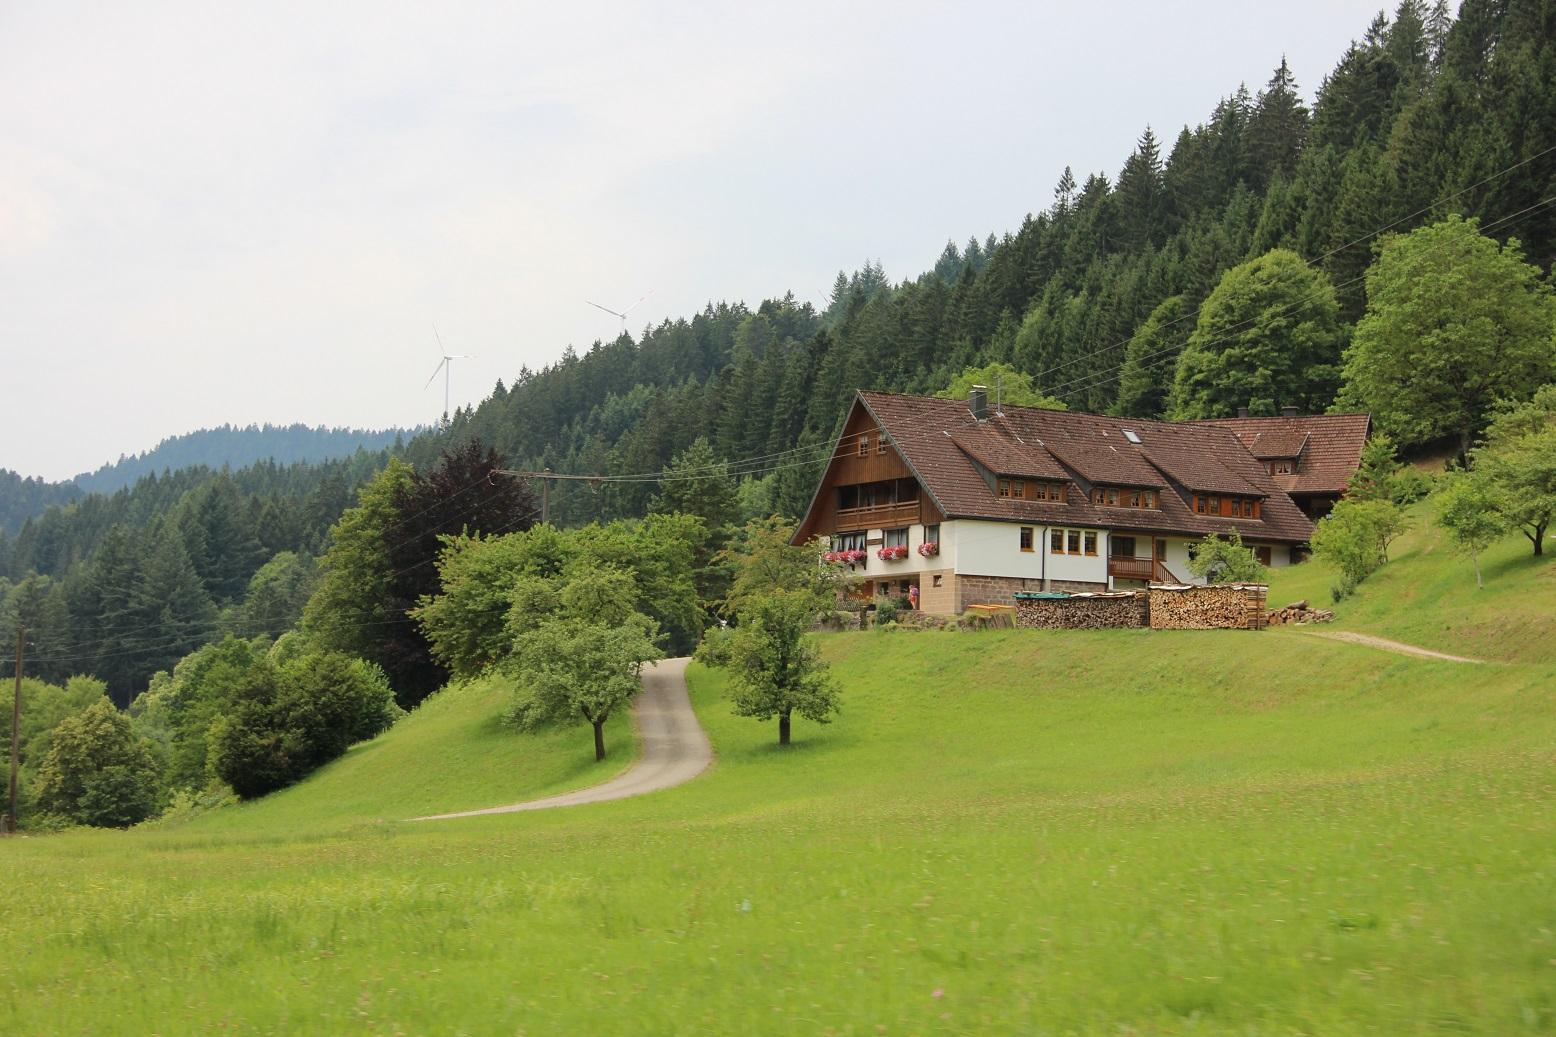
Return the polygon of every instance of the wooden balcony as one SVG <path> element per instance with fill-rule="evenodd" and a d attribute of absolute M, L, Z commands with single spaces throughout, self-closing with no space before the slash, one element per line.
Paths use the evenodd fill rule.
<path fill-rule="evenodd" d="M 839 509 L 837 513 L 837 528 L 841 530 L 879 528 L 886 529 L 912 525 L 919 520 L 920 506 L 918 501 L 890 505 Z"/>
<path fill-rule="evenodd" d="M 1119 579 L 1149 581 L 1157 578 L 1157 567 L 1153 559 L 1148 557 L 1142 558 L 1123 556 L 1109 556 L 1108 561 L 1108 576 Z"/>

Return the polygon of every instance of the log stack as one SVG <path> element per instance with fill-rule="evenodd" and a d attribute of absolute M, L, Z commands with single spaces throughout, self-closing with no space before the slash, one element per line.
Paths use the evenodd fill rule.
<path fill-rule="evenodd" d="M 1029 598 L 1018 596 L 1016 600 L 1016 626 L 1026 628 L 1049 629 L 1089 629 L 1140 628 L 1147 625 L 1147 600 L 1144 592 L 1119 592 L 1115 593 L 1084 593 L 1066 597 L 1040 596 Z"/>
<path fill-rule="evenodd" d="M 1265 624 L 1265 598 L 1267 586 L 1259 584 L 1234 584 L 1205 586 L 1154 584 L 1149 588 L 1151 629 L 1261 629 Z"/>
<path fill-rule="evenodd" d="M 1267 625 L 1304 624 L 1333 621 L 1334 613 L 1329 610 L 1311 608 L 1308 601 L 1304 599 L 1277 609 L 1269 610 L 1266 614 Z"/>

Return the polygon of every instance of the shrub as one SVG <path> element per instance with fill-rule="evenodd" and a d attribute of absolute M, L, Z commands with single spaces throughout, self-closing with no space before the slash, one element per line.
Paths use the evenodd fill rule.
<path fill-rule="evenodd" d="M 875 625 L 879 627 L 888 625 L 896 622 L 899 613 L 904 608 L 898 599 L 886 599 L 877 605 L 875 611 Z"/>
<path fill-rule="evenodd" d="M 1408 527 L 1402 508 L 1387 499 L 1356 500 L 1342 499 L 1331 513 L 1316 524 L 1311 544 L 1314 555 L 1333 567 L 1340 575 L 1347 592 L 1387 561 L 1388 545 Z"/>
<path fill-rule="evenodd" d="M 1196 577 L 1212 582 L 1256 583 L 1267 580 L 1266 569 L 1258 560 L 1253 550 L 1243 545 L 1240 532 L 1234 529 L 1224 538 L 1214 534 L 1208 535 L 1196 545 L 1188 564 L 1189 571 Z"/>

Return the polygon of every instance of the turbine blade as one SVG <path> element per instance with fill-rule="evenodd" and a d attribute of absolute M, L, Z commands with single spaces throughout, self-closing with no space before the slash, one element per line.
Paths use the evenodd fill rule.
<path fill-rule="evenodd" d="M 434 322 L 433 329 L 440 353 L 446 354 L 446 347 L 443 346 L 440 335 Z"/>
<path fill-rule="evenodd" d="M 654 294 L 654 289 L 651 289 L 619 315 L 623 319 L 631 312 L 644 302 L 648 298 Z"/>
<path fill-rule="evenodd" d="M 424 386 L 424 389 L 431 386 L 438 373 L 440 373 L 447 362 L 446 356 L 440 363 L 429 378 L 427 382 Z"/>
<path fill-rule="evenodd" d="M 619 318 L 624 318 L 625 314 L 619 312 L 588 300 L 584 300 L 587 304 Z"/>

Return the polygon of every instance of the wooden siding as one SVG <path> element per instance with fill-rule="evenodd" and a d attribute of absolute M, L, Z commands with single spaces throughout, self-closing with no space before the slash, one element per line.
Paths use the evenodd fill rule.
<path fill-rule="evenodd" d="M 942 522 L 943 517 L 920 485 L 918 502 L 839 510 L 837 487 L 915 477 L 893 444 L 883 454 L 879 449 L 880 431 L 866 409 L 856 404 L 846 424 L 841 438 L 821 483 L 814 506 L 796 535 L 797 543 L 838 532 Z M 859 448 L 860 436 L 868 436 L 867 449 L 862 454 Z"/>

